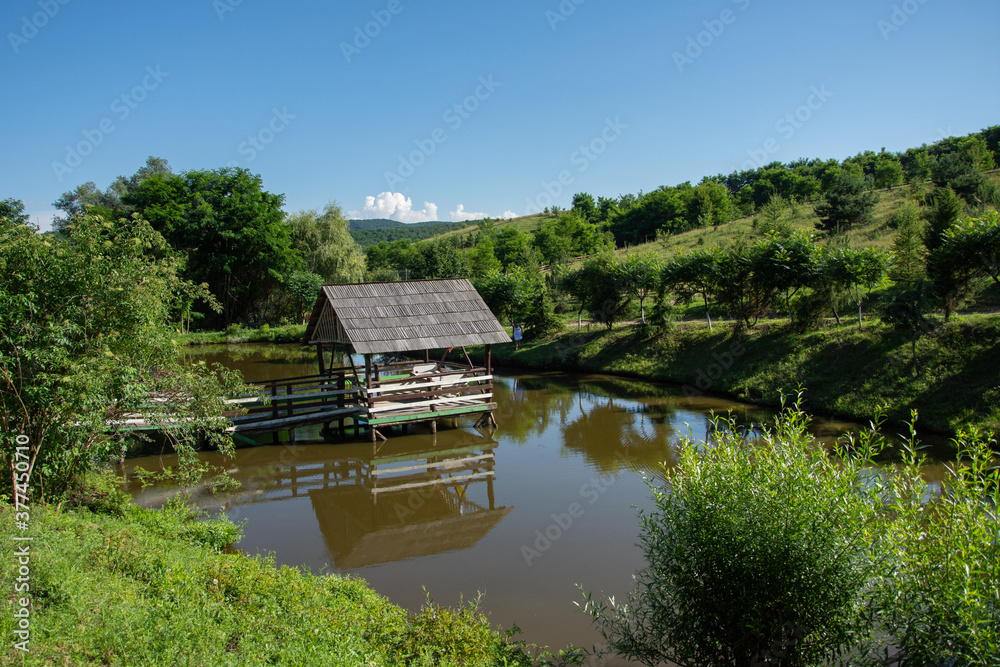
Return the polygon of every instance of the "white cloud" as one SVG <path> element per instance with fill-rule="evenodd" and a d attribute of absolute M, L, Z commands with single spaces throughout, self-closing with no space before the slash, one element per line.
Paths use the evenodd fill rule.
<path fill-rule="evenodd" d="M 483 212 L 476 212 L 464 211 L 464 204 L 458 204 L 456 210 L 449 213 L 451 221 L 455 222 L 459 222 L 471 220 L 480 220 L 487 217 L 487 214 Z"/>
<path fill-rule="evenodd" d="M 499 217 L 502 219 L 509 219 L 514 218 L 519 216 L 513 211 L 508 209 L 508 210 L 503 211 L 505 212 Z"/>
<path fill-rule="evenodd" d="M 425 201 L 423 210 L 414 210 L 412 200 L 401 193 L 383 192 L 375 196 L 366 196 L 364 209 L 348 211 L 348 218 L 355 219 L 385 218 L 405 223 L 414 223 L 438 220 L 438 205 Z"/>

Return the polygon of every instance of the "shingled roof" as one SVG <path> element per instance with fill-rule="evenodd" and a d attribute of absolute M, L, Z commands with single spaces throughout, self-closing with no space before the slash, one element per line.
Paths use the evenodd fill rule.
<path fill-rule="evenodd" d="M 329 343 L 347 343 L 359 354 L 398 352 L 439 348 L 504 343 L 511 340 L 468 279 L 437 280 L 325 285 L 317 299 L 304 339 L 306 344 Z"/>

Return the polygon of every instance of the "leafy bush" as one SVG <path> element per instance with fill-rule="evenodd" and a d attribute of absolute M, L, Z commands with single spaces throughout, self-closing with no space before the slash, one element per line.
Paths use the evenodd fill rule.
<path fill-rule="evenodd" d="M 973 665 L 983 667 L 1000 664 L 1000 472 L 993 450 L 998 445 L 992 435 L 974 431 L 959 434 L 956 440 L 960 462 L 948 468 L 950 474 L 937 494 L 919 473 L 923 461 L 914 446 L 908 447 L 904 473 L 893 477 L 891 510 L 900 517 L 892 525 L 895 535 L 894 565 L 879 591 L 871 624 L 880 624 L 891 639 L 893 650 L 883 648 L 880 655 L 870 656 L 872 665 Z M 931 503 L 925 499 L 938 495 Z"/>
<path fill-rule="evenodd" d="M 666 660 L 681 665 L 786 665 L 813 664 L 848 651 L 860 626 L 859 610 L 878 569 L 876 552 L 871 547 L 877 523 L 879 498 L 863 468 L 875 452 L 837 463 L 813 443 L 807 432 L 807 418 L 797 408 L 785 412 L 776 425 L 757 442 L 738 435 L 734 422 L 717 421 L 717 436 L 709 446 L 685 440 L 676 469 L 666 471 L 666 483 L 650 484 L 657 508 L 649 513 L 640 512 L 642 545 L 648 566 L 637 575 L 637 589 L 623 602 L 586 600 L 586 607 L 614 651 L 650 666 Z"/>
<path fill-rule="evenodd" d="M 964 433 L 958 440 L 960 459 L 938 493 L 922 477 L 913 429 L 903 465 L 874 471 L 874 459 L 883 452 L 887 443 L 875 427 L 843 442 L 835 459 L 814 443 L 806 431 L 807 419 L 795 405 L 756 441 L 739 436 L 732 421 L 718 420 L 715 439 L 707 445 L 684 441 L 676 470 L 667 470 L 664 484 L 650 484 L 657 508 L 640 516 L 647 567 L 636 575 L 637 588 L 624 603 L 585 596 L 585 605 L 613 651 L 650 666 L 667 660 L 679 665 L 814 665 L 840 662 L 853 665 L 1000 665 L 1000 473 L 991 450 L 997 446 L 992 434 Z"/>

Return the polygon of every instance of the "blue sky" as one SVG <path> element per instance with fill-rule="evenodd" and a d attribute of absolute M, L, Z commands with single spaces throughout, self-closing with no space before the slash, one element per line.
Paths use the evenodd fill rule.
<path fill-rule="evenodd" d="M 899 150 L 1000 123 L 1000 3 L 992 0 L 840 0 L 668 2 L 606 0 L 277 2 L 272 0 L 180 0 L 166 1 L 6 0 L 0 6 L 0 60 L 5 101 L 0 107 L 0 198 L 18 197 L 44 229 L 59 195 L 88 180 L 104 189 L 117 175 L 132 175 L 150 154 L 167 159 L 175 171 L 242 166 L 262 176 L 265 189 L 286 195 L 286 211 L 318 208 L 334 200 L 353 217 L 389 217 L 405 221 L 527 214 L 553 203 L 566 207 L 575 191 L 613 197 L 779 160 L 813 157 L 842 159 L 867 149 Z"/>

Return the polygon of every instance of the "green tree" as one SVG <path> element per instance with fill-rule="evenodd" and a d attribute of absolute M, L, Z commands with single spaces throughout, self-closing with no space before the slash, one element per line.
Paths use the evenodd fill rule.
<path fill-rule="evenodd" d="M 480 279 L 473 283 L 486 304 L 499 320 L 509 322 L 523 322 L 530 311 L 535 294 L 536 285 L 522 268 L 516 267 L 510 272 L 493 271 Z"/>
<path fill-rule="evenodd" d="M 303 271 L 319 275 L 324 284 L 350 283 L 363 281 L 365 270 L 365 257 L 360 247 L 349 234 L 348 223 L 338 205 L 330 203 L 320 215 L 314 210 L 302 211 L 286 216 L 286 223 L 289 228 L 290 246 L 301 258 Z"/>
<path fill-rule="evenodd" d="M 889 219 L 889 226 L 896 230 L 893 246 L 894 263 L 890 271 L 890 276 L 893 281 L 899 283 L 916 283 L 925 277 L 926 249 L 923 243 L 923 226 L 919 212 L 914 204 L 908 203 L 894 212 Z"/>
<path fill-rule="evenodd" d="M 636 589 L 623 601 L 586 599 L 586 607 L 614 653 L 652 667 L 667 662 L 685 667 L 773 665 L 786 666 L 826 664 L 853 649 L 856 633 L 864 632 L 860 610 L 882 570 L 871 544 L 877 540 L 881 500 L 866 467 L 872 464 L 873 450 L 835 460 L 814 444 L 805 415 L 797 410 L 785 412 L 772 430 L 768 427 L 760 438 L 744 438 L 734 422 L 718 421 L 711 446 L 683 440 L 676 467 L 662 469 L 664 482 L 650 484 L 656 508 L 640 512 L 640 542 L 647 564 L 635 577 Z"/>
<path fill-rule="evenodd" d="M 641 324 L 646 325 L 644 301 L 657 293 L 660 287 L 661 275 L 663 268 L 663 263 L 659 256 L 649 253 L 638 255 L 629 255 L 619 268 L 625 282 L 625 288 L 630 296 L 639 300 Z"/>
<path fill-rule="evenodd" d="M 974 153 L 970 151 L 956 151 L 939 155 L 931 164 L 931 173 L 933 182 L 938 188 L 949 187 L 970 206 L 976 206 L 983 202 L 985 191 L 986 180 Z"/>
<path fill-rule="evenodd" d="M 892 475 L 886 496 L 891 502 L 889 509 L 899 518 L 890 524 L 895 569 L 875 592 L 870 622 L 889 636 L 894 650 L 883 650 L 872 656 L 871 665 L 1000 665 L 1000 542 L 996 537 L 1000 524 L 996 510 L 1000 505 L 1000 471 L 995 458 L 997 442 L 991 434 L 962 430 L 955 441 L 958 456 L 938 490 L 931 487 L 920 474 L 922 461 L 911 433 L 902 474 Z"/>
<path fill-rule="evenodd" d="M 770 308 L 778 293 L 778 288 L 770 272 L 772 267 L 765 253 L 765 246 L 761 244 L 752 244 L 744 237 L 737 239 L 717 256 L 717 301 L 726 308 L 735 321 L 738 329 L 743 328 L 752 329 L 763 314 Z"/>
<path fill-rule="evenodd" d="M 123 202 L 136 210 L 164 235 L 172 247 L 188 256 L 184 277 L 196 283 L 205 283 L 222 306 L 220 324 L 225 327 L 236 321 L 248 322 L 259 319 L 264 302 L 285 281 L 285 276 L 295 268 L 298 258 L 290 243 L 290 232 L 281 209 L 284 197 L 263 190 L 261 178 L 242 168 L 190 171 L 180 175 L 153 174 L 123 196 Z"/>
<path fill-rule="evenodd" d="M 178 277 L 178 263 L 171 258 L 163 238 L 142 218 L 107 220 L 83 212 L 67 223 L 68 240 L 53 243 L 37 233 L 37 228 L 0 218 L 0 462 L 5 470 L 19 472 L 18 483 L 27 483 L 34 498 L 57 499 L 84 473 L 124 450 L 123 431 L 129 419 L 141 414 L 154 425 L 162 425 L 185 462 L 192 460 L 197 439 L 206 434 L 209 442 L 227 450 L 232 444 L 223 428 L 224 396 L 246 390 L 233 373 L 202 367 L 182 367 L 169 321 L 171 302 L 179 290 L 196 290 Z M 27 458 L 14 467 L 15 444 L 26 445 Z M 6 478 L 3 493 L 11 493 Z"/>
<path fill-rule="evenodd" d="M 664 288 L 673 291 L 681 301 L 688 302 L 696 296 L 701 295 L 704 303 L 706 318 L 710 331 L 713 327 L 710 310 L 710 303 L 719 286 L 720 251 L 714 249 L 709 250 L 701 250 L 677 256 L 664 267 L 662 279 Z"/>
<path fill-rule="evenodd" d="M 816 227 L 829 233 L 838 233 L 849 229 L 854 226 L 872 223 L 874 207 L 878 200 L 878 196 L 868 188 L 862 178 L 845 170 L 840 173 L 826 193 L 824 202 L 816 206 L 816 212 L 820 219 Z"/>
<path fill-rule="evenodd" d="M 812 236 L 799 231 L 784 237 L 773 235 L 759 241 L 755 249 L 757 269 L 763 281 L 771 286 L 780 294 L 784 296 L 785 306 L 792 324 L 796 324 L 791 300 L 801 289 L 815 284 L 819 273 L 820 254 Z"/>
<path fill-rule="evenodd" d="M 947 185 L 934 191 L 930 209 L 927 215 L 927 224 L 924 234 L 924 244 L 928 251 L 932 251 L 941 245 L 945 233 L 958 222 L 965 207 L 964 203 L 951 187 Z"/>
<path fill-rule="evenodd" d="M 297 316 L 305 324 L 305 314 L 312 308 L 318 297 L 324 283 L 322 276 L 306 271 L 296 271 L 291 273 L 286 282 L 286 289 L 291 297 Z"/>
<path fill-rule="evenodd" d="M 513 226 L 504 226 L 495 235 L 495 254 L 503 266 L 504 270 L 509 270 L 516 266 L 527 266 L 531 257 L 530 251 L 532 239 L 529 235 Z"/>
<path fill-rule="evenodd" d="M 29 217 L 24 211 L 24 205 L 22 201 L 11 198 L 4 200 L 0 200 L 0 218 L 14 224 L 20 224 L 25 225 L 29 223 Z"/>
<path fill-rule="evenodd" d="M 571 210 L 584 221 L 589 221 L 594 219 L 597 211 L 594 197 L 587 193 L 578 193 L 573 196 Z"/>
<path fill-rule="evenodd" d="M 711 180 L 705 180 L 692 190 L 687 206 L 687 223 L 690 228 L 717 226 L 729 222 L 733 216 L 734 207 L 732 199 L 726 187 L 719 183 Z"/>
<path fill-rule="evenodd" d="M 786 218 L 789 208 L 789 202 L 779 194 L 774 194 L 764 206 L 760 208 L 759 213 L 753 218 L 752 227 L 754 233 L 764 237 L 773 234 L 780 236 L 786 236 L 790 234 L 792 229 Z"/>
<path fill-rule="evenodd" d="M 487 275 L 492 272 L 502 270 L 502 265 L 495 255 L 494 248 L 494 243 L 491 237 L 482 237 L 466 255 L 466 262 L 469 268 L 470 277 L 474 279 L 479 279 Z"/>
<path fill-rule="evenodd" d="M 903 182 L 903 169 L 898 160 L 894 158 L 887 158 L 878 160 L 874 172 L 874 184 L 876 188 L 887 188 L 891 190 L 893 186 L 897 185 Z"/>
<path fill-rule="evenodd" d="M 822 270 L 831 282 L 845 290 L 858 310 L 858 325 L 862 328 L 862 308 L 864 300 L 871 291 L 883 283 L 890 264 L 891 257 L 877 248 L 866 248 L 859 250 L 844 248 L 831 252 L 826 256 Z"/>
<path fill-rule="evenodd" d="M 941 244 L 928 255 L 927 271 L 935 293 L 944 309 L 946 322 L 952 313 L 974 294 L 977 281 L 985 276 L 1000 284 L 1000 216 L 994 212 L 988 212 L 978 219 L 967 218 L 964 224 L 956 225 L 944 233 Z"/>

